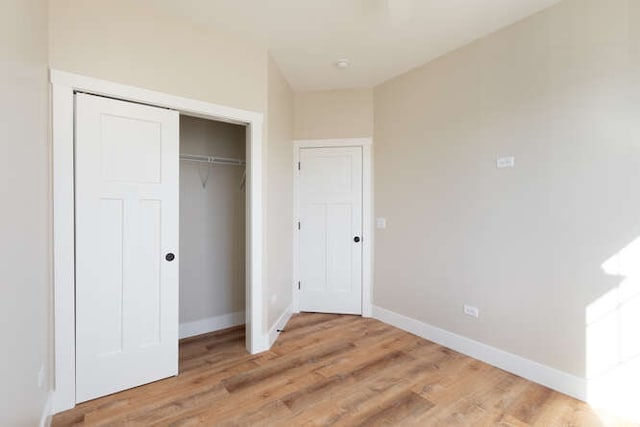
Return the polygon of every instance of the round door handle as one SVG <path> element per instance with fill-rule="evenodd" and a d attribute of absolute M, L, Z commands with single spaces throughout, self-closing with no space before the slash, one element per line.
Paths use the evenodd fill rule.
<path fill-rule="evenodd" d="M 357 243 L 360 242 L 361 238 L 359 236 L 355 236 L 353 240 Z"/>
<path fill-rule="evenodd" d="M 167 253 L 165 257 L 166 261 L 170 262 L 174 260 L 175 259 L 175 255 L 172 253 Z"/>

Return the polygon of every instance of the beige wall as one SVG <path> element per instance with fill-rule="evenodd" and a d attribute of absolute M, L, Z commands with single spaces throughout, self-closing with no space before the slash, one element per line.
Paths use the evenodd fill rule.
<path fill-rule="evenodd" d="M 180 324 L 245 311 L 245 187 L 241 185 L 245 168 L 236 166 L 208 164 L 180 161 Z M 180 154 L 204 155 L 245 159 L 246 130 L 243 126 L 196 118 L 180 116 Z"/>
<path fill-rule="evenodd" d="M 3 244 L 0 248 L 0 336 L 2 340 L 0 371 L 0 426 L 37 426 L 50 388 L 49 377 L 51 364 L 50 351 L 51 279 L 50 274 L 51 242 L 48 125 L 47 29 L 46 0 L 7 0 L 0 4 L 0 74 L 0 174 L 0 194 L 2 198 L 0 213 L 0 235 Z M 38 383 L 38 373 L 42 366 L 45 370 L 42 388 Z"/>
<path fill-rule="evenodd" d="M 291 197 L 291 146 L 293 123 L 293 96 L 291 90 L 275 64 L 269 60 L 266 48 L 198 25 L 185 19 L 141 7 L 135 1 L 121 0 L 106 1 L 90 0 L 79 2 L 72 0 L 51 0 L 49 9 L 50 23 L 50 61 L 52 68 L 214 103 L 266 113 L 267 101 L 271 111 L 266 121 L 264 154 L 267 160 L 264 165 L 265 211 L 265 245 L 270 261 L 265 263 L 265 317 L 271 325 L 291 302 Z"/>
<path fill-rule="evenodd" d="M 265 270 L 266 282 L 265 293 L 265 313 L 268 327 L 273 326 L 278 319 L 292 303 L 292 262 L 293 168 L 293 150 L 292 146 L 293 134 L 293 93 L 275 62 L 270 57 L 268 65 L 268 103 L 266 127 L 267 137 L 266 155 L 267 163 L 265 186 L 266 190 L 265 205 L 266 211 Z"/>
<path fill-rule="evenodd" d="M 200 26 L 184 19 L 139 6 L 133 0 L 50 0 L 50 60 L 52 68 L 215 103 L 258 111 L 264 111 L 266 92 L 266 67 L 267 55 L 265 46 L 256 46 Z"/>
<path fill-rule="evenodd" d="M 601 265 L 640 235 L 640 201 L 633 184 L 639 180 L 640 94 L 637 78 L 640 67 L 640 4 L 634 0 L 565 0 L 561 4 L 375 88 L 293 93 L 276 64 L 267 57 L 266 49 L 123 0 L 50 0 L 50 61 L 53 68 L 236 107 L 266 112 L 265 173 L 265 318 L 271 326 L 291 302 L 292 140 L 375 136 L 376 216 L 388 218 L 388 229 L 377 231 L 374 304 L 583 377 L 586 371 L 585 312 L 588 306 L 619 284 L 622 278 L 605 273 Z M 7 147 L 13 161 L 2 167 L 13 187 L 3 189 L 11 203 L 33 206 L 27 213 L 2 209 L 3 224 L 28 224 L 7 229 L 8 241 L 26 242 L 10 251 L 9 279 L 25 281 L 24 271 L 16 269 L 26 257 L 43 268 L 28 268 L 30 286 L 21 286 L 12 300 L 30 295 L 35 308 L 47 309 L 44 295 L 47 226 L 47 170 L 45 162 L 46 145 L 41 145 L 43 114 L 44 79 L 23 71 L 42 61 L 42 39 L 36 0 L 10 3 L 22 16 L 5 13 L 4 40 L 20 40 L 27 45 L 16 51 L 1 52 L 16 66 L 8 71 L 25 86 L 11 84 L 4 99 L 20 98 L 23 109 L 6 106 L 11 139 L 26 142 Z M 20 333 L 30 329 L 36 339 L 25 343 L 34 360 L 20 358 L 21 374 L 8 373 L 6 379 L 27 378 L 46 350 L 46 335 L 35 316 Z M 494 162 L 498 155 L 515 155 L 516 169 L 497 170 Z M 479 306 L 482 315 L 477 320 L 461 315 L 463 303 Z M 27 304 L 10 304 L 7 318 L 20 320 L 23 313 L 11 309 Z"/>
<path fill-rule="evenodd" d="M 373 136 L 373 89 L 350 89 L 348 90 L 313 91 L 299 92 L 295 93 L 294 134 L 295 139 L 319 139 L 342 138 L 369 137 Z"/>
<path fill-rule="evenodd" d="M 629 0 L 569 0 L 375 88 L 375 147 L 376 217 L 387 217 L 387 229 L 376 232 L 375 304 L 385 308 L 576 375 L 585 376 L 588 358 L 598 357 L 593 351 L 618 352 L 618 333 L 637 333 L 637 326 L 623 330 L 604 326 L 602 335 L 614 341 L 592 342 L 596 348 L 586 351 L 586 308 L 621 283 L 624 276 L 607 274 L 601 265 L 640 236 L 640 85 L 640 2 Z M 515 155 L 516 169 L 496 169 L 496 156 Z M 604 316 L 615 324 L 626 300 L 604 310 Z M 481 308 L 479 320 L 462 315 L 463 303 Z M 627 295 L 638 295 L 639 290 L 627 282 Z"/>

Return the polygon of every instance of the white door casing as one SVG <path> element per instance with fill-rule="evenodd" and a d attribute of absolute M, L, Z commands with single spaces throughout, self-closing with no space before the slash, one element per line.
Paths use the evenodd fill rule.
<path fill-rule="evenodd" d="M 361 147 L 328 147 L 324 148 L 301 148 L 299 153 L 300 167 L 298 174 L 298 203 L 300 227 L 298 241 L 299 310 L 304 311 L 349 314 L 362 314 L 363 198 L 363 155 Z"/>
<path fill-rule="evenodd" d="M 74 152 L 75 92 L 81 92 L 171 109 L 187 115 L 228 122 L 247 126 L 247 184 L 246 188 L 247 206 L 247 245 L 246 316 L 246 349 L 253 354 L 268 350 L 270 343 L 266 318 L 263 314 L 263 290 L 262 279 L 263 247 L 262 243 L 263 223 L 262 167 L 264 160 L 262 155 L 263 113 L 235 108 L 136 87 L 57 70 L 50 69 L 52 107 L 53 215 L 54 313 L 55 390 L 52 395 L 53 414 L 73 408 L 76 402 L 76 394 L 75 265 L 75 156 Z"/>
<path fill-rule="evenodd" d="M 179 114 L 175 111 L 79 93 L 76 97 L 76 361 L 76 401 L 80 402 L 178 374 L 178 280 Z M 176 258 L 169 262 L 165 257 L 172 252 Z"/>

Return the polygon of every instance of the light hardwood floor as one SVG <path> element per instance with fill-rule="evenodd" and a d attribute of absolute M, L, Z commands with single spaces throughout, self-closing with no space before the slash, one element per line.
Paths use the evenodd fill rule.
<path fill-rule="evenodd" d="M 244 348 L 244 328 L 236 328 L 183 340 L 180 345 L 180 375 L 79 405 L 75 409 L 56 415 L 53 420 L 53 427 L 84 425 L 177 426 L 305 426 L 328 425 L 345 426 L 410 425 L 423 426 L 600 426 L 606 424 L 586 404 L 375 320 L 357 317 L 320 314 L 301 314 L 293 317 L 271 350 L 257 355 L 248 355 Z"/>

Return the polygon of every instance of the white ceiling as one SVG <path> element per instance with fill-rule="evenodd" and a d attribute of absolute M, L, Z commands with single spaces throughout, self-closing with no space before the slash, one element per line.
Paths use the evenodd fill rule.
<path fill-rule="evenodd" d="M 373 86 L 555 4 L 561 0 L 139 0 L 162 8 L 202 24 L 209 25 L 244 38 L 265 42 L 291 85 L 297 90 L 353 88 Z M 341 71 L 333 65 L 340 58 L 349 58 L 352 67 Z"/>

